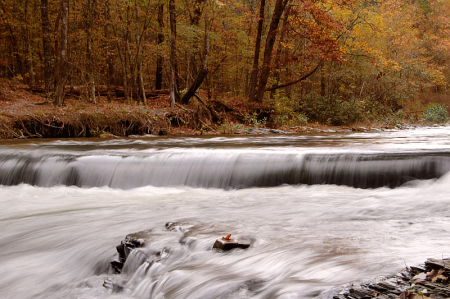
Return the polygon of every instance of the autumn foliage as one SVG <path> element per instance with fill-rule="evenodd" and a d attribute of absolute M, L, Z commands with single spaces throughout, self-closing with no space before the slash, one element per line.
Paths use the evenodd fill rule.
<path fill-rule="evenodd" d="M 107 100 L 114 96 L 112 89 L 122 87 L 124 101 L 151 102 L 146 96 L 148 91 L 170 89 L 174 102 L 186 104 L 194 96 L 205 99 L 237 99 L 244 103 L 264 103 L 275 108 L 273 122 L 296 124 L 296 119 L 316 121 L 328 124 L 342 124 L 366 120 L 385 119 L 391 116 L 409 112 L 415 99 L 434 93 L 446 94 L 450 77 L 450 0 L 387 0 L 381 1 L 351 0 L 263 0 L 255 1 L 233 0 L 78 0 L 0 0 L 0 77 L 18 80 L 33 87 L 40 86 L 59 106 L 64 103 L 63 89 L 69 87 L 81 87 L 80 101 L 98 102 L 98 86 L 107 87 Z"/>

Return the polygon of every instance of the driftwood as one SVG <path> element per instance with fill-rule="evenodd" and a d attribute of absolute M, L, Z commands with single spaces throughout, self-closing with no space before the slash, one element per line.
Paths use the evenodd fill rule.
<path fill-rule="evenodd" d="M 82 85 L 77 86 L 69 87 L 65 87 L 65 92 L 66 96 L 74 95 L 79 96 L 86 92 L 86 86 Z M 122 86 L 111 86 L 111 94 L 116 97 L 120 98 L 125 96 L 124 89 Z M 163 89 L 164 90 L 145 91 L 146 97 L 157 97 L 161 95 L 169 95 L 169 90 Z M 107 85 L 96 85 L 96 94 L 102 96 L 108 96 L 108 89 Z M 44 93 L 46 89 L 42 86 L 34 86 L 29 88 L 31 91 L 37 93 Z M 133 95 L 136 96 L 138 95 L 137 91 L 133 91 Z"/>

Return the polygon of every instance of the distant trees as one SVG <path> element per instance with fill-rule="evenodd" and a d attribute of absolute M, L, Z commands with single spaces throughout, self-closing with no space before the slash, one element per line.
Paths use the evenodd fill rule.
<path fill-rule="evenodd" d="M 450 8 L 450 0 L 391 0 L 370 2 L 358 0 L 334 0 L 304 1 L 293 0 L 255 1 L 231 0 L 82 0 L 70 2 L 66 0 L 0 0 L 0 76 L 4 78 L 17 78 L 30 85 L 42 85 L 47 94 L 53 94 L 54 104 L 63 105 L 64 86 L 83 86 L 83 99 L 95 102 L 98 96 L 97 87 L 106 85 L 109 92 L 113 86 L 122 86 L 125 100 L 147 101 L 146 90 L 170 89 L 171 103 L 186 103 L 202 89 L 210 96 L 235 97 L 245 101 L 262 103 L 270 97 L 285 96 L 301 103 L 317 94 L 324 100 L 331 97 L 347 101 L 364 101 L 365 108 L 370 101 L 372 109 L 400 109 L 403 100 L 418 91 L 431 87 L 446 93 L 450 79 L 450 19 L 447 13 Z"/>

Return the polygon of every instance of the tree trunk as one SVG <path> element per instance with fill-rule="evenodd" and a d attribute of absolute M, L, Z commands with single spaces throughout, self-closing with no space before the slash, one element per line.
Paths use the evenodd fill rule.
<path fill-rule="evenodd" d="M 284 43 L 287 30 L 288 20 L 291 10 L 291 6 L 287 6 L 284 16 L 283 21 L 282 29 L 279 41 L 275 59 L 276 67 L 275 79 L 276 81 L 275 85 L 279 85 L 280 84 L 281 76 L 281 57 L 284 51 L 284 65 L 288 64 L 287 63 L 288 49 L 284 49 L 283 45 Z M 274 98 L 275 94 L 275 90 L 271 90 L 271 98 Z M 286 70 L 285 75 L 290 71 Z M 286 77 L 284 78 L 289 78 L 289 76 L 284 76 Z"/>
<path fill-rule="evenodd" d="M 57 77 L 59 73 L 60 61 L 59 62 L 60 56 L 58 53 L 60 52 L 59 38 L 55 38 L 58 34 L 59 24 L 61 20 L 61 11 L 59 8 L 57 19 L 56 19 L 53 32 L 54 32 L 55 39 L 54 37 L 54 52 L 53 57 L 55 61 L 53 64 L 52 76 L 51 81 L 52 79 L 53 88 L 52 90 L 56 91 Z"/>
<path fill-rule="evenodd" d="M 126 20 L 126 28 L 124 42 L 125 40 L 125 57 L 126 67 L 128 71 L 130 82 L 131 80 L 131 88 L 129 88 L 130 98 L 130 100 L 133 99 L 133 92 L 138 89 L 137 88 L 137 78 L 135 75 L 135 61 L 132 61 L 132 57 L 133 57 L 130 46 L 131 34 L 130 30 L 131 24 L 131 19 L 130 21 L 131 16 L 130 9 L 131 9 L 131 5 L 127 5 Z"/>
<path fill-rule="evenodd" d="M 108 102 L 112 102 L 112 91 L 111 86 L 112 82 L 111 78 L 113 77 L 114 72 L 114 68 L 110 52 L 112 50 L 110 41 L 110 37 L 108 27 L 110 22 L 109 1 L 106 1 L 104 4 L 106 9 L 104 11 L 105 16 L 104 16 L 106 21 L 103 28 L 104 30 L 104 34 L 107 52 L 108 53 L 106 58 L 108 67 L 107 78 L 107 89 L 106 94 Z"/>
<path fill-rule="evenodd" d="M 27 57 L 29 70 L 28 70 L 30 78 L 29 83 L 30 86 L 35 86 L 36 84 L 35 80 L 34 67 L 34 62 L 32 52 L 32 48 L 31 43 L 29 26 L 28 15 L 28 7 L 29 1 L 27 0 L 25 2 L 24 18 L 25 22 L 25 28 L 27 51 Z"/>
<path fill-rule="evenodd" d="M 145 105 L 147 104 L 147 101 L 145 93 L 144 83 L 143 79 L 142 62 L 142 56 L 140 52 L 141 46 L 143 42 L 141 39 L 142 39 L 140 32 L 141 30 L 141 24 L 139 16 L 138 6 L 139 4 L 138 0 L 135 0 L 135 4 L 136 24 L 137 22 L 136 31 L 137 53 L 136 58 L 138 66 L 138 81 L 140 96 L 142 96 L 142 99 Z"/>
<path fill-rule="evenodd" d="M 256 89 L 258 72 L 259 66 L 259 60 L 261 44 L 261 39 L 264 20 L 265 2 L 265 0 L 261 0 L 260 7 L 259 17 L 258 22 L 257 34 L 255 47 L 254 56 L 253 67 L 251 75 L 249 93 L 249 102 L 254 102 L 255 98 L 255 93 Z"/>
<path fill-rule="evenodd" d="M 256 102 L 262 103 L 266 89 L 266 87 L 271 68 L 272 54 L 273 49 L 276 39 L 278 26 L 282 15 L 287 4 L 289 0 L 276 0 L 274 11 L 272 17 L 266 42 L 263 60 L 263 64 L 259 79 L 258 90 L 256 98 Z"/>
<path fill-rule="evenodd" d="M 188 58 L 187 78 L 186 83 L 188 85 L 192 84 L 195 79 L 201 70 L 202 66 L 198 66 L 198 62 L 200 54 L 199 46 L 201 39 L 196 33 L 192 37 L 192 44 L 190 54 Z M 194 0 L 193 7 L 193 14 L 190 14 L 190 25 L 193 27 L 199 27 L 200 22 L 204 7 L 205 7 L 204 0 Z"/>
<path fill-rule="evenodd" d="M 88 16 L 87 38 L 87 59 L 88 65 L 87 70 L 88 88 L 89 98 L 91 98 L 94 104 L 96 103 L 95 88 L 95 82 L 94 69 L 93 65 L 94 61 L 92 59 L 92 33 L 94 18 L 94 14 L 95 0 L 88 0 Z"/>
<path fill-rule="evenodd" d="M 55 105 L 59 106 L 63 105 L 65 92 L 64 91 L 65 84 L 67 77 L 66 71 L 67 65 L 67 55 L 68 33 L 69 6 L 69 0 L 61 0 L 61 25 L 60 48 L 59 56 L 60 56 L 59 62 L 60 64 L 59 71 L 57 79 L 56 92 L 54 103 Z"/>
<path fill-rule="evenodd" d="M 122 71 L 123 84 L 125 101 L 129 101 L 128 86 L 127 72 L 126 63 L 126 57 L 124 57 L 124 54 L 121 46 L 119 40 L 118 34 L 116 28 L 114 24 L 112 24 L 112 27 L 114 35 L 116 42 L 116 46 L 118 51 L 119 57 L 121 63 Z"/>
<path fill-rule="evenodd" d="M 321 91 L 320 93 L 322 97 L 325 97 L 326 93 L 325 71 L 324 63 L 323 65 L 322 63 L 320 71 L 321 79 Z"/>
<path fill-rule="evenodd" d="M 171 30 L 170 43 L 170 82 L 169 86 L 170 92 L 170 102 L 171 106 L 174 106 L 177 100 L 177 96 L 178 92 L 177 90 L 176 65 L 177 67 L 176 58 L 176 23 L 175 4 L 175 0 L 169 0 L 169 4 L 168 6 L 169 12 L 170 32 Z"/>
<path fill-rule="evenodd" d="M 158 29 L 157 42 L 158 51 L 157 56 L 156 76 L 155 85 L 155 89 L 157 90 L 161 90 L 162 86 L 163 68 L 164 58 L 160 48 L 162 44 L 164 41 L 164 35 L 163 31 L 164 25 L 164 6 L 165 5 L 161 4 L 158 7 L 158 14 L 157 19 L 159 27 Z"/>
<path fill-rule="evenodd" d="M 10 69 L 10 71 L 14 77 L 15 76 L 20 73 L 22 76 L 23 66 L 22 68 L 22 63 L 19 51 L 19 45 L 16 36 L 14 35 L 14 31 L 10 23 L 9 22 L 5 22 L 5 26 L 6 26 L 9 32 L 9 36 L 10 42 L 12 48 L 11 55 L 11 59 L 13 66 L 13 70 Z M 10 14 L 5 8 L 3 3 L 1 3 L 2 5 L 3 16 L 2 17 L 8 16 Z M 17 70 L 18 71 L 14 71 L 14 60 L 16 60 Z"/>
<path fill-rule="evenodd" d="M 200 86 L 202 84 L 208 73 L 208 60 L 210 40 L 209 31 L 209 22 L 208 15 L 209 14 L 205 13 L 205 30 L 204 45 L 202 63 L 201 69 L 192 85 L 188 89 L 186 93 L 182 98 L 180 102 L 183 104 L 187 104 L 191 97 L 195 95 L 195 93 Z M 207 2 L 209 0 L 205 0 L 205 7 Z"/>

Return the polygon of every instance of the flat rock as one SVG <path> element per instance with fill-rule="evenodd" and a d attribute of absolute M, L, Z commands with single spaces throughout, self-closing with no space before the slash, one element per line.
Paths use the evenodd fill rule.
<path fill-rule="evenodd" d="M 388 299 L 409 298 L 421 298 L 418 293 L 426 289 L 427 293 L 425 298 L 442 299 L 446 299 L 450 297 L 450 286 L 445 279 L 442 281 L 437 280 L 430 281 L 431 279 L 426 271 L 443 269 L 447 270 L 450 265 L 450 259 L 428 259 L 425 266 L 421 265 L 408 268 L 397 274 L 382 278 L 379 280 L 373 280 L 365 283 L 355 284 L 339 290 L 333 295 L 332 299 L 367 299 L 374 298 L 379 299 L 384 298 Z M 441 275 L 448 277 L 448 272 L 444 271 Z M 322 297 L 319 298 L 331 298 L 330 296 Z"/>
<path fill-rule="evenodd" d="M 236 248 L 245 249 L 250 247 L 250 242 L 235 240 L 237 239 L 228 239 L 230 240 L 222 239 L 217 239 L 213 246 L 214 249 L 220 249 L 224 251 L 226 251 L 231 250 Z"/>
<path fill-rule="evenodd" d="M 430 258 L 425 262 L 425 267 L 426 265 L 427 269 L 438 269 L 445 268 L 446 270 L 450 270 L 450 259 L 438 259 Z"/>

